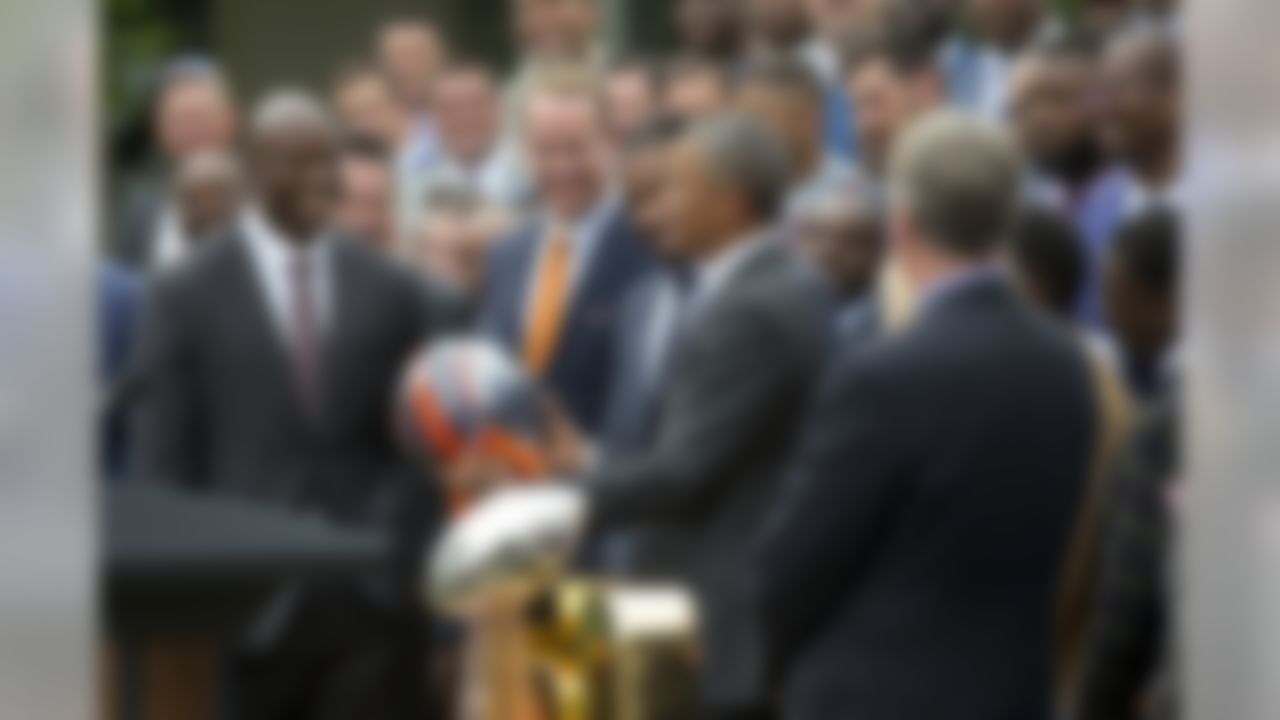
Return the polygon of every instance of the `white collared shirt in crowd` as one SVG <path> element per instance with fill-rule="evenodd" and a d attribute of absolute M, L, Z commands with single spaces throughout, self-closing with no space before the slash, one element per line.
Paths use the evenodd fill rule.
<path fill-rule="evenodd" d="M 1123 207 L 1125 217 L 1133 217 L 1158 208 L 1177 211 L 1185 207 L 1186 193 L 1185 180 L 1180 176 L 1162 187 L 1154 187 L 1141 181 L 1136 175 L 1129 173 L 1125 175 Z"/>
<path fill-rule="evenodd" d="M 420 186 L 412 192 L 419 200 L 419 205 L 424 208 L 431 194 L 440 188 L 464 189 L 474 192 L 486 201 L 506 210 L 517 211 L 528 195 L 528 185 L 516 151 L 506 142 L 497 146 L 484 158 L 477 163 L 468 165 L 442 152 L 434 163 L 421 177 Z"/>
<path fill-rule="evenodd" d="M 257 208 L 245 212 L 242 220 L 243 236 L 248 247 L 256 275 L 274 325 L 281 338 L 287 341 L 292 339 L 295 317 L 293 305 L 294 300 L 293 271 L 296 262 L 309 263 L 312 306 L 316 315 L 317 327 L 322 334 L 331 327 L 335 305 L 335 287 L 331 240 L 323 234 L 304 243 L 291 243 Z"/>
<path fill-rule="evenodd" d="M 813 37 L 800 46 L 797 53 L 799 59 L 822 82 L 828 84 L 838 84 L 840 80 L 841 66 L 840 52 L 833 43 L 822 37 Z"/>
<path fill-rule="evenodd" d="M 819 164 L 809 177 L 793 185 L 785 201 L 784 218 L 789 221 L 808 204 L 826 193 L 849 185 L 857 181 L 857 172 L 853 165 L 831 152 L 824 152 Z"/>

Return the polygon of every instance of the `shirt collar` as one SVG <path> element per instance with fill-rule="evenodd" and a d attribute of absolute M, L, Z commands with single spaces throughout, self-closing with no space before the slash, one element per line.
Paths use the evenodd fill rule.
<path fill-rule="evenodd" d="M 620 201 L 617 193 L 610 190 L 587 212 L 578 218 L 567 221 L 548 216 L 543 221 L 544 232 L 549 234 L 558 228 L 568 230 L 570 241 L 577 249 L 586 249 L 593 244 L 611 218 Z"/>
<path fill-rule="evenodd" d="M 694 294 L 697 303 L 702 304 L 715 295 L 746 262 L 770 243 L 770 233 L 765 230 L 756 230 L 723 248 L 715 255 L 698 262 L 694 270 L 695 285 Z"/>
<path fill-rule="evenodd" d="M 245 236 L 251 249 L 262 261 L 275 265 L 287 265 L 292 259 L 307 258 L 317 262 L 326 252 L 329 244 L 325 233 L 319 233 L 307 243 L 295 243 L 286 239 L 285 235 L 274 226 L 259 208 L 251 208 L 245 212 L 242 223 Z"/>
<path fill-rule="evenodd" d="M 922 313 L 930 311 L 946 302 L 951 298 L 967 289 L 989 283 L 1004 282 L 1005 271 L 996 262 L 982 262 L 973 266 L 964 268 L 945 276 L 934 283 L 921 294 L 919 306 Z"/>
<path fill-rule="evenodd" d="M 1153 187 L 1145 183 L 1131 172 L 1126 172 L 1124 177 L 1125 181 L 1124 206 L 1126 214 L 1132 216 L 1159 207 L 1171 210 L 1183 209 L 1186 192 L 1184 176 L 1179 175 L 1162 187 Z"/>

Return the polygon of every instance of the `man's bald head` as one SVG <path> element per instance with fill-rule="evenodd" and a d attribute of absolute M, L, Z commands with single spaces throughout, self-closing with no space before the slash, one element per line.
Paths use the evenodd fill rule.
<path fill-rule="evenodd" d="M 1084 180 L 1095 171 L 1100 155 L 1096 135 L 1095 99 L 1097 86 L 1097 61 L 1092 43 L 1080 38 L 1061 38 L 1039 44 L 1023 55 L 1016 64 L 1010 83 L 1012 103 L 1012 126 L 1023 150 L 1038 170 L 1072 183 Z"/>
<path fill-rule="evenodd" d="M 323 107 L 314 97 L 298 91 L 286 90 L 268 95 L 255 110 L 251 124 L 250 157 L 254 186 L 258 199 L 270 221 L 293 240 L 303 242 L 310 239 L 323 228 L 339 196 L 338 145 L 336 128 Z"/>
<path fill-rule="evenodd" d="M 1141 166 L 1168 165 L 1180 141 L 1181 92 L 1181 66 L 1178 48 L 1174 40 L 1161 30 L 1141 28 L 1122 35 L 1111 42 L 1105 53 L 1102 72 L 1104 88 L 1101 116 L 1103 138 L 1111 152 L 1125 161 Z"/>
<path fill-rule="evenodd" d="M 1044 0 L 966 0 L 966 10 L 975 32 L 986 43 L 1013 50 L 1017 49 L 1031 39 L 1047 11 L 1048 3 Z"/>

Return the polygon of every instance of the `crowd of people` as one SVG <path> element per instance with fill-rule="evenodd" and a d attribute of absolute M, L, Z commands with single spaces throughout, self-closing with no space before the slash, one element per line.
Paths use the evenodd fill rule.
<path fill-rule="evenodd" d="M 282 591 L 234 649 L 238 703 L 249 718 L 447 718 L 449 635 L 419 606 L 419 558 L 445 525 L 440 487 L 499 483 L 481 458 L 444 469 L 405 456 L 394 422 L 396 385 L 407 360 L 432 339 L 460 333 L 482 334 L 504 347 L 549 394 L 546 452 L 577 517 L 589 541 L 581 562 L 608 576 L 680 580 L 701 609 L 701 701 L 705 718 L 1169 718 L 1177 704 L 1166 579 L 1176 457 L 1180 228 L 1182 211 L 1180 21 L 1175 1 L 1081 0 L 1068 11 L 1046 0 L 676 0 L 670 20 L 677 46 L 661 56 L 609 57 L 600 0 L 517 0 L 511 4 L 517 67 L 504 78 L 425 19 L 394 19 L 380 26 L 364 58 L 335 65 L 327 93 L 275 88 L 242 113 L 232 79 L 209 57 L 180 57 L 158 76 L 152 115 L 158 171 L 129 177 L 110 196 L 114 230 L 100 274 L 102 375 L 109 392 L 102 471 L 115 481 L 167 483 L 279 505 L 395 537 L 386 572 L 364 584 Z"/>

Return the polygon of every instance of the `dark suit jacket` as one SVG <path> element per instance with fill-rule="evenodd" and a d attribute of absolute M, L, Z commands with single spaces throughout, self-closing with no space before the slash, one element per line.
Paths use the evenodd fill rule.
<path fill-rule="evenodd" d="M 117 262 L 135 269 L 146 269 L 155 251 L 160 218 L 170 197 L 170 190 L 167 182 L 161 175 L 157 174 L 131 180 L 125 184 L 123 191 L 118 194 L 113 214 L 114 230 L 112 241 L 111 254 Z"/>
<path fill-rule="evenodd" d="M 100 469 L 104 479 L 119 480 L 127 473 L 127 445 L 124 408 L 126 403 L 122 397 L 121 389 L 127 382 L 125 376 L 134 336 L 140 292 L 138 278 L 131 272 L 116 264 L 104 263 L 97 271 L 97 344 L 98 376 L 106 398 L 102 412 Z"/>
<path fill-rule="evenodd" d="M 663 291 L 664 271 L 655 270 L 636 281 L 620 304 L 614 344 L 616 356 L 608 393 L 609 401 L 604 411 L 599 441 L 601 449 L 607 453 L 637 452 L 646 448 L 651 438 L 656 411 L 657 378 L 645 376 L 647 371 L 660 373 L 661 369 L 645 368 L 648 337 L 653 314 Z"/>
<path fill-rule="evenodd" d="M 1149 703 L 1151 718 L 1178 718 L 1177 684 L 1174 671 L 1176 643 L 1172 629 L 1172 561 L 1176 516 L 1169 497 L 1180 467 L 1178 394 L 1171 389 L 1155 401 L 1140 421 L 1113 469 L 1107 506 L 1102 561 L 1082 680 L 1076 706 L 1070 717 L 1080 720 L 1129 720 L 1139 717 L 1139 708 Z"/>
<path fill-rule="evenodd" d="M 319 514 L 344 526 L 403 531 L 406 511 L 426 512 L 425 500 L 396 449 L 392 428 L 395 387 L 403 363 L 430 331 L 417 282 L 364 247 L 338 238 L 333 245 L 333 307 L 322 354 L 324 412 L 318 421 L 308 417 L 300 404 L 283 343 L 273 323 L 247 245 L 242 237 L 231 236 L 206 248 L 182 266 L 158 276 L 146 307 L 137 359 L 142 384 L 135 421 L 137 476 Z"/>
<path fill-rule="evenodd" d="M 544 380 L 577 423 L 592 435 L 599 430 L 608 400 L 609 381 L 613 372 L 615 326 L 620 303 L 633 282 L 650 268 L 651 258 L 646 246 L 619 210 L 613 210 L 604 225 L 583 275 L 578 279 L 559 344 Z M 486 329 L 518 356 L 522 349 L 529 288 L 536 271 L 542 234 L 541 224 L 532 224 L 499 246 L 491 260 L 488 292 L 484 312 Z"/>
<path fill-rule="evenodd" d="M 780 468 L 791 447 L 794 431 L 822 361 L 829 325 L 828 310 L 814 276 L 774 243 L 749 256 L 705 306 L 695 308 L 665 376 L 652 443 L 640 453 L 607 456 L 598 471 L 586 480 L 596 531 L 626 527 L 673 527 L 685 531 L 687 578 L 700 604 L 703 632 L 703 702 L 714 708 L 750 707 L 764 701 L 762 656 L 757 635 L 752 632 L 745 591 L 751 538 L 775 496 Z"/>
<path fill-rule="evenodd" d="M 774 666 L 785 680 L 787 717 L 799 720 L 910 720 L 945 717 L 955 720 L 1026 720 L 1048 717 L 1050 700 L 1050 635 L 1052 596 L 1092 455 L 1094 411 L 1087 362 L 1070 337 L 1023 307 L 1005 281 L 992 275 L 946 290 L 904 334 L 843 354 L 809 422 L 800 451 L 756 558 L 755 600 Z"/>

